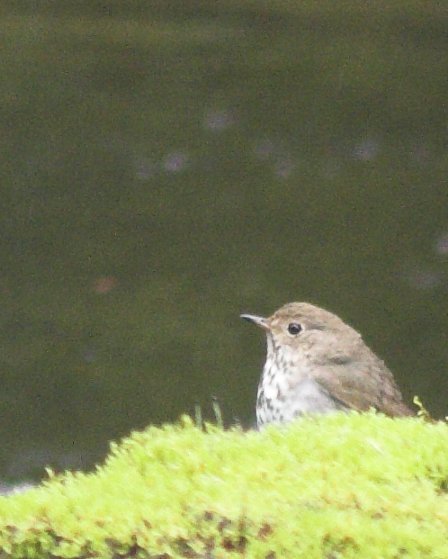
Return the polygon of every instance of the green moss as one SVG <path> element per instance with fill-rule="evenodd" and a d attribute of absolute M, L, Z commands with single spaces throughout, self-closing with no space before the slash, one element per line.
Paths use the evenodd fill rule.
<path fill-rule="evenodd" d="M 351 414 L 302 420 L 286 428 L 269 428 L 261 432 L 224 431 L 211 426 L 203 433 L 186 418 L 181 425 L 147 429 L 113 445 L 105 463 L 92 474 L 72 473 L 51 477 L 41 486 L 25 493 L 0 499 L 0 543 L 4 558 L 77 557 L 165 557 L 334 558 L 448 558 L 448 427 L 445 423 L 429 424 L 417 419 L 392 420 L 383 416 Z"/>

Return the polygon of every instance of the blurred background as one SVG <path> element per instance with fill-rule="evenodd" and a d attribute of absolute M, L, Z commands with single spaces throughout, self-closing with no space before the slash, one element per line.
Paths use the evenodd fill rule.
<path fill-rule="evenodd" d="M 0 476 L 5 480 L 44 475 L 44 466 L 87 469 L 106 454 L 109 442 L 147 425 L 174 421 L 199 405 L 205 417 L 212 417 L 212 398 L 217 397 L 226 423 L 250 425 L 254 415 L 255 393 L 265 353 L 263 334 L 240 320 L 239 313 L 270 314 L 283 303 L 300 299 L 331 309 L 362 332 L 367 342 L 390 366 L 409 403 L 416 393 L 435 418 L 448 414 L 448 160 L 446 150 L 447 14 L 443 3 L 433 1 L 355 2 L 276 0 L 77 2 L 61 1 L 2 2 L 0 76 L 1 267 L 0 272 Z"/>

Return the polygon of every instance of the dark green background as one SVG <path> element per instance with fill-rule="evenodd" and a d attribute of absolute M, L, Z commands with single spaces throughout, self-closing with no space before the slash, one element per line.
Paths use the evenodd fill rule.
<path fill-rule="evenodd" d="M 210 416 L 212 395 L 219 399 L 225 420 L 250 424 L 264 351 L 262 335 L 239 320 L 239 312 L 267 314 L 289 300 L 307 300 L 329 308 L 357 327 L 393 370 L 409 402 L 416 393 L 437 418 L 447 413 L 448 375 L 448 204 L 446 140 L 447 17 L 443 2 L 397 0 L 393 2 L 206 1 L 163 2 L 2 2 L 0 74 L 1 273 L 0 392 L 1 471 L 5 476 L 41 475 L 44 463 L 62 467 L 87 467 L 105 451 L 108 441 L 147 424 L 173 420 L 199 403 L 205 416 Z"/>

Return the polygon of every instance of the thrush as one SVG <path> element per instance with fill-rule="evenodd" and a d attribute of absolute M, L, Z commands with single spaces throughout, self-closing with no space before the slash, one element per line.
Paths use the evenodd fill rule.
<path fill-rule="evenodd" d="M 268 423 L 283 423 L 291 421 L 303 414 L 323 414 L 331 412 L 355 410 L 362 412 L 373 408 L 389 416 L 408 416 L 414 414 L 404 403 L 399 389 L 392 374 L 383 361 L 374 354 L 364 342 L 360 334 L 334 314 L 316 306 L 306 303 L 290 303 L 283 306 L 268 318 L 246 314 L 240 316 L 265 330 L 267 338 L 267 356 L 258 388 L 256 407 L 257 423 L 259 427 Z"/>

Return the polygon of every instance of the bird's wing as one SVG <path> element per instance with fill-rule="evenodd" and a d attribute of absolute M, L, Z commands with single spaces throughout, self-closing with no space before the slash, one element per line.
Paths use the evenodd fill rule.
<path fill-rule="evenodd" d="M 370 408 L 374 408 L 383 413 L 390 416 L 415 415 L 403 402 L 400 392 L 390 372 L 383 363 L 378 361 L 378 365 L 374 362 L 368 367 L 357 367 L 356 361 L 350 368 L 346 365 L 339 367 L 335 365 L 326 368 L 322 368 L 314 373 L 314 379 L 334 398 L 341 402 L 345 407 L 359 411 L 366 411 Z"/>

